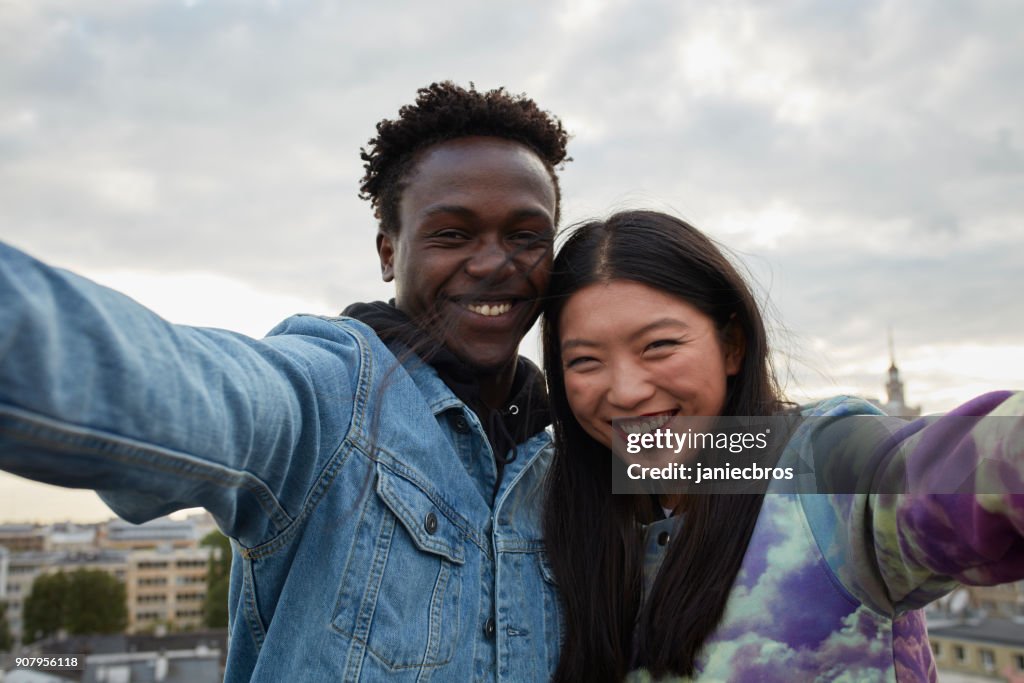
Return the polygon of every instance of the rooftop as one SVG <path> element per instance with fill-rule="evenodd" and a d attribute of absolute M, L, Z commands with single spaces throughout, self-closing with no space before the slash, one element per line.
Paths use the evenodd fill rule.
<path fill-rule="evenodd" d="M 975 642 L 981 642 L 1006 645 L 1017 647 L 1024 647 L 1024 620 L 1016 620 L 1001 618 L 988 617 L 977 619 L 971 619 L 958 623 L 946 623 L 929 621 L 928 630 L 930 637 L 937 637 Z"/>

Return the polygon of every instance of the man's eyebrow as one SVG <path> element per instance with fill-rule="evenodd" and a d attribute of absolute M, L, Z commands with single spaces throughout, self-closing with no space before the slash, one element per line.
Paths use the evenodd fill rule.
<path fill-rule="evenodd" d="M 423 211 L 422 216 L 427 217 L 439 214 L 452 214 L 468 218 L 476 216 L 476 212 L 464 206 L 458 205 L 442 204 L 432 206 Z M 551 221 L 551 215 L 546 211 L 536 208 L 524 208 L 514 210 L 507 215 L 506 220 L 520 220 L 539 217 Z"/>
<path fill-rule="evenodd" d="M 454 214 L 469 217 L 475 215 L 474 212 L 466 207 L 457 205 L 436 205 L 428 208 L 422 213 L 425 218 L 433 215 L 445 213 L 448 214 Z"/>
<path fill-rule="evenodd" d="M 548 212 L 541 209 L 533 208 L 521 208 L 515 210 L 509 214 L 509 218 L 517 220 L 541 217 L 549 221 L 551 220 L 551 216 Z"/>
<path fill-rule="evenodd" d="M 682 327 L 687 328 L 690 326 L 685 322 L 676 318 L 668 317 L 662 317 L 643 326 L 629 335 L 628 339 L 632 341 L 652 331 L 666 327 Z M 563 352 L 574 348 L 585 347 L 591 348 L 600 346 L 599 342 L 580 338 L 571 338 L 562 342 L 561 347 Z"/>

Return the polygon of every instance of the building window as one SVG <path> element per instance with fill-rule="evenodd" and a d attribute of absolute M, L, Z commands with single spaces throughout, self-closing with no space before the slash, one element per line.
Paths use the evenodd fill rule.
<path fill-rule="evenodd" d="M 141 604 L 156 603 L 165 603 L 167 600 L 167 596 L 162 594 L 157 594 L 153 595 L 139 595 L 137 598 L 137 603 Z"/>
<path fill-rule="evenodd" d="M 979 652 L 982 665 L 987 672 L 993 672 L 995 669 L 995 662 L 994 651 L 987 649 L 980 649 Z"/>
<path fill-rule="evenodd" d="M 137 581 L 139 586 L 146 586 L 167 585 L 168 581 L 167 577 L 153 577 L 149 578 L 141 578 Z"/>
<path fill-rule="evenodd" d="M 177 567 L 182 569 L 193 568 L 205 568 L 207 563 L 206 560 L 179 560 L 176 564 Z"/>
<path fill-rule="evenodd" d="M 957 644 L 954 648 L 954 654 L 956 661 L 962 663 L 966 662 L 966 653 L 964 647 Z"/>
<path fill-rule="evenodd" d="M 180 576 L 176 577 L 176 585 L 189 585 L 205 583 L 207 578 L 203 575 L 195 575 L 193 576 Z"/>
<path fill-rule="evenodd" d="M 168 569 L 168 563 L 161 561 L 142 561 L 138 563 L 138 570 L 155 569 Z"/>
<path fill-rule="evenodd" d="M 1014 654 L 1014 660 L 1017 671 L 1024 672 L 1024 654 Z"/>
<path fill-rule="evenodd" d="M 936 658 L 940 658 L 942 653 L 941 643 L 932 641 L 931 646 L 933 653 Z"/>

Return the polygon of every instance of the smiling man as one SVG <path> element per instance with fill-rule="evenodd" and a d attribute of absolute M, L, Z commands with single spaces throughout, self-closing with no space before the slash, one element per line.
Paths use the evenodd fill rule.
<path fill-rule="evenodd" d="M 542 551 L 540 505 L 548 453 L 546 400 L 536 367 L 517 356 L 517 346 L 535 318 L 548 277 L 560 201 L 556 170 L 565 160 L 566 135 L 559 121 L 524 97 L 440 83 L 427 88 L 393 120 L 382 121 L 363 156 L 367 172 L 361 189 L 379 218 L 377 242 L 383 278 L 396 284 L 394 302 L 350 305 L 344 318 L 292 317 L 261 341 L 218 330 L 171 325 L 125 297 L 0 245 L 0 466 L 20 475 L 67 486 L 95 488 L 118 514 L 141 522 L 186 506 L 204 505 L 234 542 L 227 681 L 547 680 L 556 662 L 560 638 L 559 604 Z"/>
<path fill-rule="evenodd" d="M 546 285 L 549 272 L 557 199 L 552 177 L 538 156 L 519 143 L 492 137 L 473 136 L 437 144 L 423 153 L 403 192 L 400 211 L 402 229 L 383 227 L 377 241 L 385 280 L 396 281 L 396 302 L 399 309 L 421 320 L 435 319 L 443 324 L 435 331 L 449 349 L 472 365 L 502 377 L 519 341 L 538 315 L 538 300 Z"/>

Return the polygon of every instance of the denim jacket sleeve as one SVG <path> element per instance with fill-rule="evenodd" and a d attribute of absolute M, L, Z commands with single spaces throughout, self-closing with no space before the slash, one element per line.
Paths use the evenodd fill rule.
<path fill-rule="evenodd" d="M 262 341 L 226 331 L 173 325 L 125 296 L 60 269 L 51 268 L 10 247 L 0 246 L 0 467 L 19 475 L 57 485 L 95 489 L 120 516 L 137 523 L 190 505 L 209 508 L 224 531 L 249 547 L 268 541 L 293 522 L 313 481 L 343 440 L 352 416 L 353 368 L 359 361 L 359 346 L 346 329 L 314 316 L 296 316 L 284 322 Z"/>

